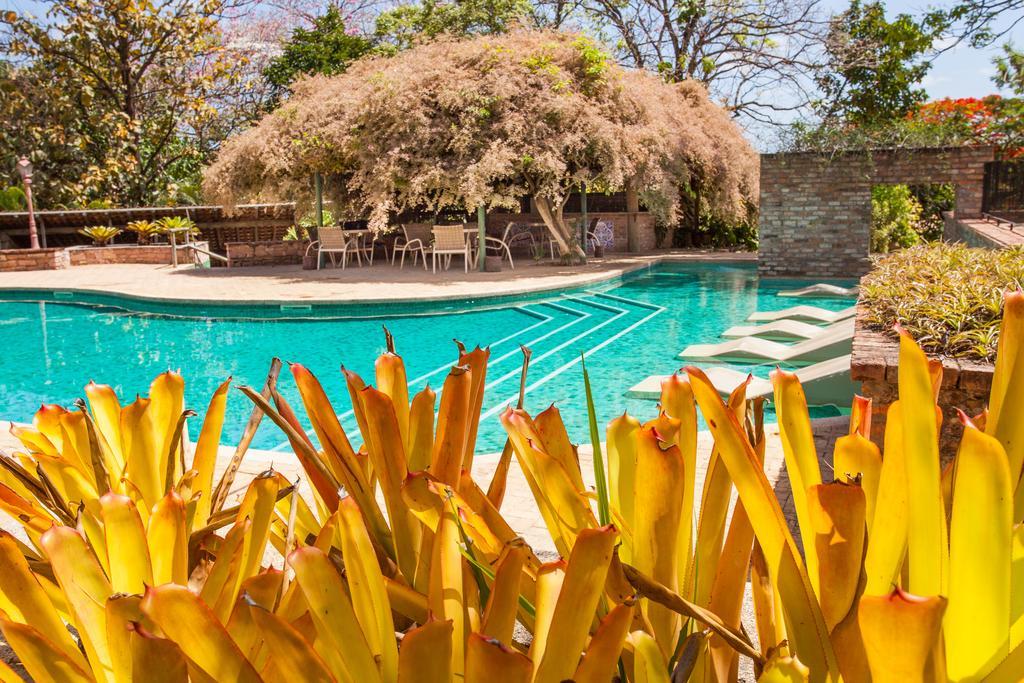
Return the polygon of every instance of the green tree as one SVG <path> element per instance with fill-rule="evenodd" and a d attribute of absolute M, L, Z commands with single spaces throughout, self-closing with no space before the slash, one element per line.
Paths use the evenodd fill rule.
<path fill-rule="evenodd" d="M 0 74 L 0 90 L 9 95 L 1 105 L 0 156 L 4 161 L 29 152 L 40 173 L 38 187 L 40 206 L 63 204 L 83 205 L 100 198 L 124 206 L 176 200 L 181 184 L 191 182 L 211 149 L 226 135 L 224 121 L 233 119 L 231 104 L 240 86 L 237 74 L 242 61 L 226 47 L 219 29 L 220 19 L 234 9 L 236 0 L 164 0 L 156 4 L 144 0 L 51 0 L 45 20 L 9 12 L 0 17 L 0 59 L 6 58 L 8 65 Z"/>
<path fill-rule="evenodd" d="M 337 6 L 330 6 L 326 13 L 316 18 L 311 29 L 299 27 L 295 29 L 280 55 L 272 59 L 264 71 L 264 76 L 271 85 L 273 98 L 275 102 L 288 91 L 290 85 L 302 75 L 322 74 L 331 75 L 343 72 L 349 64 L 371 50 L 374 44 L 367 38 L 349 31 Z"/>
<path fill-rule="evenodd" d="M 886 20 L 884 4 L 878 1 L 865 3 L 860 0 L 852 0 L 850 8 L 833 18 L 826 42 L 828 64 L 817 80 L 823 96 L 817 107 L 825 119 L 839 120 L 860 125 L 880 125 L 905 115 L 927 99 L 926 91 L 918 85 L 931 67 L 930 62 L 925 58 L 931 49 L 938 29 L 926 19 L 920 22 L 906 14 L 897 15 L 892 21 Z"/>
<path fill-rule="evenodd" d="M 466 37 L 476 35 L 505 33 L 517 24 L 530 21 L 532 6 L 529 0 L 420 0 L 420 2 L 400 5 L 379 15 L 376 22 L 376 34 L 382 45 L 393 50 L 407 49 L 420 40 L 446 35 L 458 37 Z"/>
<path fill-rule="evenodd" d="M 1000 87 L 1008 88 L 1020 96 L 1024 96 L 1024 52 L 1018 50 L 1012 43 L 1008 43 L 1003 46 L 1003 54 L 995 59 L 996 73 L 994 80 Z"/>

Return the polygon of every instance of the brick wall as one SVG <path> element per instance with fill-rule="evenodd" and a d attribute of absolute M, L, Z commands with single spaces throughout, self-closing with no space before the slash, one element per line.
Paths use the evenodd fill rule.
<path fill-rule="evenodd" d="M 985 162 L 993 160 L 993 149 L 988 146 L 852 152 L 831 156 L 814 153 L 783 153 L 761 155 L 759 233 L 759 273 L 769 276 L 857 277 L 869 270 L 870 193 L 872 186 L 879 184 L 927 184 L 952 183 L 956 185 L 956 216 L 961 217 L 979 216 L 981 212 Z"/>
<path fill-rule="evenodd" d="M 52 249 L 20 249 L 0 250 L 0 271 L 14 271 L 51 270 L 68 268 L 71 264 L 66 250 L 62 249 L 50 248 Z"/>
<path fill-rule="evenodd" d="M 247 242 L 229 242 L 225 244 L 226 253 L 228 260 L 228 267 L 240 267 L 293 264 L 300 264 L 308 246 L 308 241 L 284 240 Z"/>
<path fill-rule="evenodd" d="M 897 384 L 898 341 L 882 333 L 867 329 L 858 314 L 852 352 L 851 373 L 852 380 L 861 382 L 861 394 L 873 399 L 872 439 L 882 447 L 885 425 L 885 416 L 889 406 L 898 397 Z M 956 412 L 958 408 L 973 416 L 985 409 L 990 391 L 993 371 L 992 364 L 973 361 L 943 358 L 943 375 L 938 401 L 944 415 L 940 435 L 940 453 L 943 463 L 947 462 L 954 456 L 962 434 L 962 427 Z"/>
<path fill-rule="evenodd" d="M 68 249 L 71 266 L 107 264 L 143 264 L 168 265 L 172 263 L 171 248 L 169 244 L 159 244 L 155 245 L 112 245 L 100 247 L 72 247 Z M 184 247 L 178 246 L 178 264 L 191 262 L 192 256 L 190 251 Z M 208 249 L 208 244 L 204 242 L 196 242 L 197 247 Z"/>

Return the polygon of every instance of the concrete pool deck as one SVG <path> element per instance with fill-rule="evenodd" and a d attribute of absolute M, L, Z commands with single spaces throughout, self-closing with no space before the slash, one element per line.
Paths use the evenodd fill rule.
<path fill-rule="evenodd" d="M 515 270 L 505 269 L 497 273 L 464 272 L 459 263 L 453 263 L 451 269 L 435 273 L 407 264 L 404 269 L 379 260 L 374 266 L 304 270 L 299 266 L 277 266 L 197 269 L 191 266 L 178 267 L 131 264 L 88 265 L 56 270 L 0 272 L 0 289 L 63 290 L 112 294 L 135 298 L 163 301 L 178 300 L 228 303 L 301 301 L 306 302 L 359 302 L 366 303 L 416 300 L 421 301 L 512 295 L 596 284 L 663 262 L 680 263 L 754 263 L 757 253 L 702 250 L 677 250 L 637 254 L 617 254 L 593 260 L 582 266 L 561 266 L 547 260 L 536 262 L 520 258 Z"/>

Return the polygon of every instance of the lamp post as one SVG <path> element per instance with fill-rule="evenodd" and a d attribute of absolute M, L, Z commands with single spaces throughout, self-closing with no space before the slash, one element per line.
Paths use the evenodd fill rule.
<path fill-rule="evenodd" d="M 31 190 L 33 166 L 29 159 L 23 156 L 19 160 L 16 165 L 17 170 L 23 181 L 26 197 L 28 213 L 28 226 L 30 242 L 30 248 L 39 250 L 40 246 L 36 228 L 33 203 Z"/>

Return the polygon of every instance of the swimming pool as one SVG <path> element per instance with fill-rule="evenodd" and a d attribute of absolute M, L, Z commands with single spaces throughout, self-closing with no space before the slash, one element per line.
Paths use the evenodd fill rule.
<path fill-rule="evenodd" d="M 808 302 L 776 296 L 779 291 L 809 284 L 802 280 L 760 280 L 752 264 L 666 263 L 598 285 L 508 298 L 426 303 L 305 305 L 234 305 L 148 302 L 113 296 L 65 292 L 0 291 L 0 329 L 6 342 L 0 358 L 0 418 L 27 422 L 42 402 L 70 405 L 90 380 L 112 385 L 123 401 L 148 392 L 149 382 L 164 369 L 180 370 L 186 381 L 186 405 L 202 413 L 217 385 L 230 375 L 236 384 L 261 385 L 273 356 L 305 364 L 321 381 L 351 434 L 357 431 L 340 367 L 342 363 L 372 384 L 374 358 L 385 349 L 381 325 L 389 326 L 415 391 L 428 383 L 438 390 L 456 356 L 455 338 L 468 346 L 492 346 L 478 447 L 483 452 L 499 450 L 505 438 L 496 414 L 518 395 L 522 343 L 533 350 L 528 382 L 527 409 L 536 412 L 556 402 L 574 441 L 588 441 L 586 408 L 579 357 L 585 352 L 601 425 L 625 410 L 643 419 L 653 416 L 654 402 L 624 398 L 626 389 L 650 374 L 670 374 L 682 364 L 675 356 L 690 343 L 719 341 L 719 333 L 756 310 L 773 310 L 804 302 L 835 310 L 851 305 L 851 299 L 818 298 Z M 225 443 L 237 443 L 252 406 L 238 391 L 230 393 L 224 432 Z M 263 421 L 252 447 L 271 449 L 282 447 L 282 435 L 270 421 Z M 289 372 L 283 370 L 278 390 L 301 413 L 301 402 Z M 753 373 L 766 377 L 769 367 L 758 367 Z"/>

